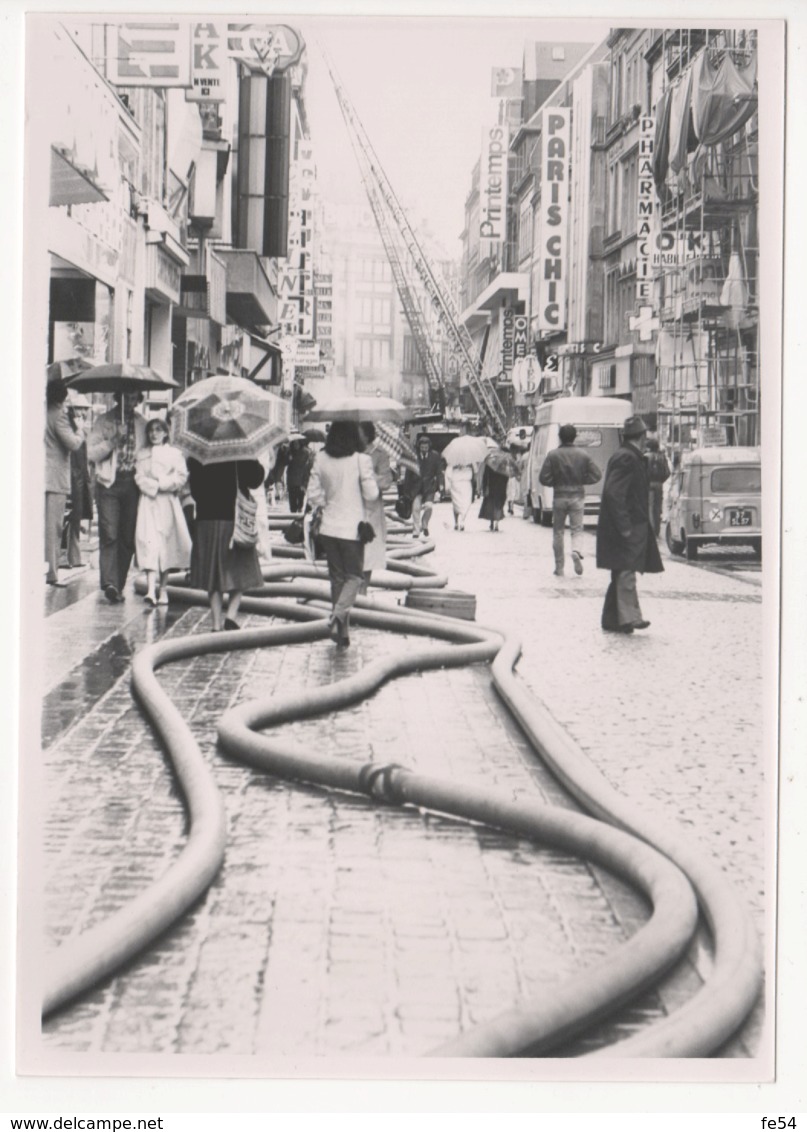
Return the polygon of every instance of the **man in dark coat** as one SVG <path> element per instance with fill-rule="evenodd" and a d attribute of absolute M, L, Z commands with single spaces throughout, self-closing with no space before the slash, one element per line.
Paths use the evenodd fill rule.
<path fill-rule="evenodd" d="M 646 438 L 646 426 L 639 416 L 631 416 L 624 422 L 622 447 L 609 459 L 602 495 L 597 532 L 596 562 L 598 567 L 611 570 L 611 581 L 606 594 L 601 623 L 604 630 L 625 633 L 647 628 L 650 622 L 643 619 L 636 590 L 636 572 L 663 572 L 663 567 L 651 523 L 647 474 L 643 454 Z"/>
<path fill-rule="evenodd" d="M 427 538 L 429 533 L 429 522 L 432 514 L 434 497 L 439 487 L 441 471 L 441 457 L 431 449 L 431 441 L 426 434 L 418 438 L 417 448 L 419 469 L 417 473 L 412 468 L 407 468 L 402 487 L 402 493 L 412 499 L 412 519 L 413 529 L 412 533 L 414 538 Z"/>

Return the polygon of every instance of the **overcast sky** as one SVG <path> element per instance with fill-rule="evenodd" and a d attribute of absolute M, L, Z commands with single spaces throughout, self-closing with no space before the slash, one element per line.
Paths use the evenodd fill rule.
<path fill-rule="evenodd" d="M 461 17 L 345 17 L 294 20 L 308 43 L 309 66 L 306 98 L 322 193 L 326 200 L 335 185 L 346 186 L 363 203 L 365 199 L 348 136 L 318 44 L 329 53 L 398 197 L 406 206 L 426 216 L 449 255 L 457 256 L 472 168 L 480 153 L 482 126 L 495 120 L 496 104 L 490 93 L 493 67 L 520 67 L 525 40 L 599 42 L 609 33 L 609 23 L 590 19 L 567 20 L 477 19 Z"/>

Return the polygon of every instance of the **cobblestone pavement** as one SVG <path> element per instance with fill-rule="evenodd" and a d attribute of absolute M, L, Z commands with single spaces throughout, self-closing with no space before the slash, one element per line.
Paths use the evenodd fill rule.
<path fill-rule="evenodd" d="M 370 801 L 277 780 L 227 761 L 214 745 L 217 719 L 233 703 L 338 679 L 407 644 L 396 635 L 356 628 L 350 652 L 338 654 L 329 642 L 196 658 L 160 669 L 161 682 L 190 724 L 224 796 L 229 828 L 226 863 L 207 896 L 143 958 L 43 1026 L 47 1048 L 81 1052 L 255 1054 L 271 1058 L 357 1054 L 418 1055 L 567 977 L 616 948 L 647 917 L 643 902 L 616 879 L 564 854 L 435 814 L 375 806 Z M 514 517 L 495 535 L 475 520 L 463 534 L 447 529 L 449 507 L 440 505 L 432 524 L 438 547 L 425 561 L 457 587 L 478 594 L 477 621 L 518 632 L 525 648 L 517 671 L 615 786 L 690 828 L 752 906 L 762 933 L 765 927 L 764 790 L 762 738 L 761 577 L 750 572 L 731 577 L 667 560 L 666 574 L 640 580 L 644 612 L 653 623 L 649 634 L 617 639 L 597 627 L 606 578 L 587 557 L 584 577 L 552 577 L 551 533 Z M 206 610 L 181 608 L 146 613 L 136 596 L 113 608 L 101 599 L 90 574 L 70 587 L 46 621 L 45 783 L 45 925 L 50 947 L 104 918 L 164 872 L 186 838 L 184 812 L 166 763 L 129 693 L 128 666 L 132 650 L 151 638 L 202 631 L 209 623 Z M 400 678 L 332 720 L 307 720 L 283 729 L 297 742 L 332 755 L 369 758 L 564 806 L 574 805 L 542 767 L 490 687 L 487 665 Z M 568 1056 L 627 1035 L 690 997 L 709 965 L 704 949 L 696 944 L 687 963 L 597 1032 L 559 1052 Z M 763 1015 L 761 1005 L 724 1055 L 745 1058 L 759 1049 Z"/>

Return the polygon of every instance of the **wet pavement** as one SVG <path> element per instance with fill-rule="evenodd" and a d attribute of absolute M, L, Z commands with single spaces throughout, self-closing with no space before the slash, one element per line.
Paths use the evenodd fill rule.
<path fill-rule="evenodd" d="M 648 915 L 643 901 L 616 879 L 572 857 L 465 822 L 282 781 L 228 761 L 216 748 L 216 721 L 231 704 L 343 677 L 407 644 L 404 637 L 357 627 L 347 654 L 324 642 L 193 658 L 161 669 L 160 682 L 188 720 L 224 796 L 229 828 L 226 863 L 207 896 L 141 960 L 44 1024 L 47 1048 L 90 1053 L 226 1053 L 273 1058 L 356 1054 L 419 1055 L 581 969 L 623 942 Z M 477 621 L 518 632 L 525 648 L 517 671 L 614 785 L 691 829 L 749 902 L 762 933 L 765 927 L 764 815 L 767 811 L 762 721 L 761 576 L 750 562 L 734 575 L 666 558 L 667 573 L 639 580 L 648 634 L 617 639 L 598 630 L 606 575 L 592 569 L 593 536 L 587 532 L 586 574 L 552 577 L 551 532 L 514 517 L 496 535 L 475 519 L 462 534 L 449 529 L 449 506 L 439 506 L 432 524 L 437 550 L 421 561 L 449 577 L 449 586 L 477 594 Z M 208 611 L 180 606 L 147 612 L 133 593 L 117 607 L 104 602 L 93 569 L 47 596 L 43 745 L 45 749 L 45 929 L 50 947 L 103 918 L 164 872 L 185 841 L 187 822 L 170 770 L 130 694 L 127 674 L 132 652 L 148 640 L 206 630 Z M 322 753 L 401 763 L 416 770 L 574 809 L 574 803 L 543 768 L 491 688 L 487 665 L 405 676 L 330 720 L 305 720 L 281 731 Z M 699 945 L 662 985 L 559 1054 L 569 1056 L 628 1035 L 687 1000 L 708 970 L 708 955 Z M 759 1050 L 763 1015 L 761 1004 L 724 1055 L 745 1058 Z"/>

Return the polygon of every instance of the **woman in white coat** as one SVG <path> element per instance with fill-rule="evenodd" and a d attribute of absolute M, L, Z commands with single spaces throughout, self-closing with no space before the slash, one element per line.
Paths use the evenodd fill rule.
<path fill-rule="evenodd" d="M 152 419 L 147 426 L 147 445 L 138 453 L 135 471 L 135 481 L 141 493 L 135 535 L 135 548 L 138 567 L 145 572 L 147 585 L 145 600 L 148 605 L 167 605 L 166 576 L 171 569 L 187 569 L 190 563 L 191 541 L 179 496 L 188 479 L 188 472 L 182 452 L 167 443 L 168 427 L 162 419 Z"/>
<path fill-rule="evenodd" d="M 360 593 L 366 593 L 372 571 L 386 568 L 386 554 L 387 544 L 383 494 L 393 483 L 394 479 L 388 454 L 384 448 L 377 442 L 375 425 L 367 420 L 358 425 L 359 435 L 364 453 L 370 457 L 380 494 L 378 499 L 365 503 L 366 520 L 371 524 L 375 532 L 375 538 L 364 547 L 364 580 Z"/>

